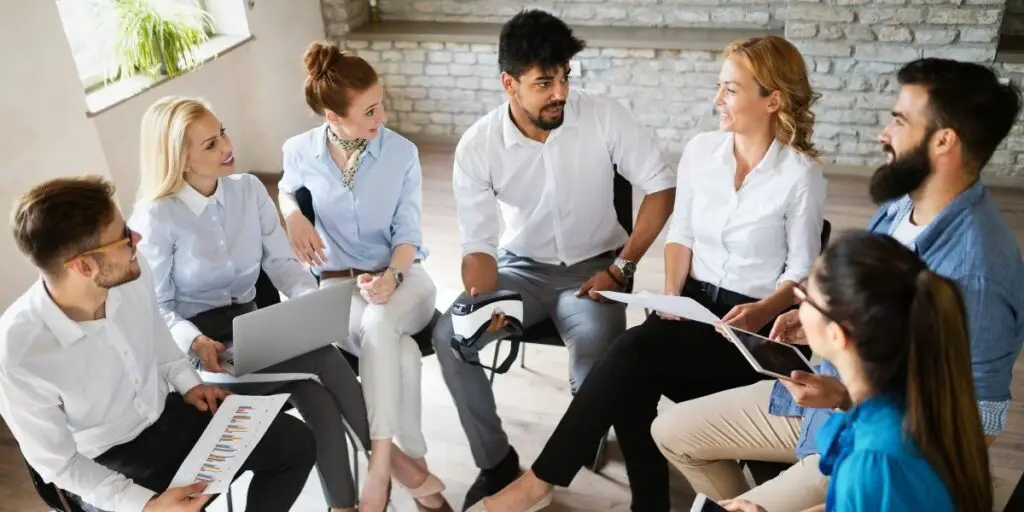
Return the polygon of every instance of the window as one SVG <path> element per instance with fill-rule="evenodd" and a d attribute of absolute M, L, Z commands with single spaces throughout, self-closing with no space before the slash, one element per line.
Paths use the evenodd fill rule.
<path fill-rule="evenodd" d="M 105 28 L 114 13 L 114 0 L 56 0 L 57 7 L 74 57 L 79 75 L 86 90 L 99 85 L 104 81 L 112 56 L 113 35 L 110 30 Z M 149 0 L 158 3 L 180 4 L 192 6 L 197 4 L 205 9 L 205 2 L 192 0 Z"/>

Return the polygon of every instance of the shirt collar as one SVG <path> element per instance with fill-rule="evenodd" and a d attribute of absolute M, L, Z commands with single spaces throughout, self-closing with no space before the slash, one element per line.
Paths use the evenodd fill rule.
<path fill-rule="evenodd" d="M 328 143 L 329 144 L 327 132 L 330 126 L 326 122 L 314 133 L 313 141 L 315 145 L 311 153 L 316 158 L 320 158 L 325 154 Z M 381 151 L 382 142 L 386 128 L 382 124 L 379 128 L 377 137 L 372 140 L 368 141 L 366 149 L 364 153 L 378 159 Z"/>
<path fill-rule="evenodd" d="M 202 214 L 205 209 L 211 201 L 215 201 L 223 205 L 224 201 L 223 180 L 218 180 L 217 186 L 214 193 L 211 197 L 207 197 L 198 192 L 196 189 L 186 182 L 182 186 L 177 195 L 177 196 L 197 217 Z"/>
<path fill-rule="evenodd" d="M 771 170 L 777 168 L 777 161 L 784 146 L 784 144 L 775 138 L 762 158 L 751 170 L 749 174 L 752 174 L 760 169 Z M 734 171 L 736 163 L 735 156 L 733 152 L 734 140 L 734 133 L 729 132 L 728 136 L 724 142 L 714 153 L 714 158 L 725 165 L 729 166 Z"/>
<path fill-rule="evenodd" d="M 516 125 L 512 118 L 510 110 L 510 103 L 506 102 L 502 107 L 501 116 L 502 130 L 503 140 L 505 149 L 517 144 L 540 144 L 539 142 L 525 136 L 522 132 Z M 575 107 L 575 101 L 573 101 L 574 92 L 571 88 L 563 110 L 564 116 L 562 125 L 558 128 L 551 131 L 548 139 L 549 141 L 564 129 L 567 128 L 575 127 L 580 114 Z"/>
<path fill-rule="evenodd" d="M 922 230 L 913 242 L 912 247 L 919 253 L 926 251 L 931 247 L 954 221 L 987 197 L 987 190 L 981 180 L 977 180 L 974 184 L 963 191 L 933 219 L 931 223 Z M 913 208 L 913 202 L 908 194 L 889 203 L 885 210 L 885 217 L 890 225 L 910 213 Z M 873 224 L 872 229 L 879 225 L 877 221 Z"/>
<path fill-rule="evenodd" d="M 81 324 L 69 318 L 54 301 L 47 290 L 43 279 L 38 279 L 32 288 L 32 301 L 34 305 L 34 309 L 38 311 L 45 325 L 63 347 L 69 347 L 88 334 Z M 109 290 L 106 305 L 105 318 L 110 318 L 116 311 L 121 302 L 119 286 Z"/>

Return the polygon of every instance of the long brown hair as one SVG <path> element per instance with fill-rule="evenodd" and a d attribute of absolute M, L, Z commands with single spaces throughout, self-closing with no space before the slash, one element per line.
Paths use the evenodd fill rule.
<path fill-rule="evenodd" d="M 776 138 L 811 158 L 816 158 L 821 154 L 812 141 L 813 127 L 816 118 L 811 108 L 821 95 L 811 88 L 804 59 L 794 45 L 785 39 L 777 36 L 759 36 L 736 41 L 727 46 L 724 53 L 725 58 L 737 57 L 742 60 L 759 85 L 763 97 L 776 90 L 780 91 L 781 105 L 775 117 L 774 127 Z"/>
<path fill-rule="evenodd" d="M 849 333 L 870 385 L 878 392 L 887 392 L 903 397 L 905 406 L 904 427 L 925 458 L 944 481 L 958 511 L 991 511 L 993 500 L 987 450 L 974 388 L 966 309 L 960 290 L 954 282 L 931 271 L 916 254 L 889 236 L 856 231 L 843 236 L 827 250 L 815 272 L 816 283 L 824 295 L 829 313 Z"/>

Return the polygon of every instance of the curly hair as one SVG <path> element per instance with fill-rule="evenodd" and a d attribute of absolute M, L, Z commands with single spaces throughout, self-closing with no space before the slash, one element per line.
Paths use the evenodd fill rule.
<path fill-rule="evenodd" d="M 777 36 L 751 37 L 733 42 L 725 50 L 725 58 L 735 57 L 740 58 L 760 86 L 762 97 L 776 90 L 780 92 L 781 104 L 775 118 L 774 126 L 776 138 L 788 144 L 801 153 L 812 158 L 818 158 L 822 152 L 811 142 L 815 117 L 811 108 L 821 95 L 813 90 L 810 84 L 805 62 L 801 54 L 789 41 Z"/>
<path fill-rule="evenodd" d="M 517 79 L 537 65 L 544 70 L 551 70 L 561 66 L 566 66 L 573 57 L 585 48 L 586 43 L 574 36 L 571 29 L 560 19 L 546 12 L 539 10 L 523 10 L 505 23 L 500 33 L 498 58 L 500 70 L 509 74 Z"/>

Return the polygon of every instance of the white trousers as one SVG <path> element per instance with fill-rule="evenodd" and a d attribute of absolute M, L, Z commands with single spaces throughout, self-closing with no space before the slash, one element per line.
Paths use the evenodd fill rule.
<path fill-rule="evenodd" d="M 403 282 L 385 304 L 375 305 L 366 302 L 355 287 L 351 308 L 349 338 L 340 344 L 343 349 L 359 356 L 359 372 L 368 414 L 371 440 L 395 439 L 405 454 L 413 458 L 423 458 L 427 450 L 421 422 L 421 352 L 411 336 L 427 326 L 435 310 L 436 286 L 421 265 L 415 263 L 404 276 Z M 347 278 L 321 280 L 321 287 L 336 285 L 352 279 Z"/>

